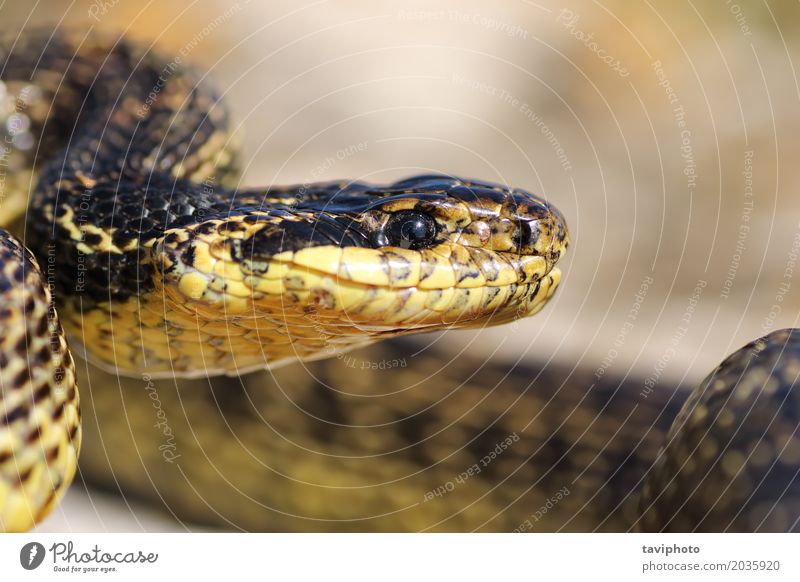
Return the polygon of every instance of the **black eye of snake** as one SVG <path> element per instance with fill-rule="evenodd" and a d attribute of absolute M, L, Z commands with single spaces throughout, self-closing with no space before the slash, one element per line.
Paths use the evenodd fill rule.
<path fill-rule="evenodd" d="M 385 234 L 390 245 L 415 250 L 430 246 L 437 234 L 437 229 L 435 220 L 427 214 L 416 211 L 402 211 L 392 215 L 387 222 L 385 228 Z"/>

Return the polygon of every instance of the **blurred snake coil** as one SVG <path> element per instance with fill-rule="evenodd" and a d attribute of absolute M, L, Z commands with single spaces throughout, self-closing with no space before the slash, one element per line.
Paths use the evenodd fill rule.
<path fill-rule="evenodd" d="M 506 323 L 538 312 L 555 291 L 561 276 L 556 265 L 570 241 L 563 216 L 547 201 L 519 189 L 442 175 L 419 176 L 384 186 L 348 181 L 283 187 L 239 188 L 238 143 L 227 109 L 203 74 L 123 37 L 58 29 L 5 37 L 0 43 L 1 223 L 16 234 L 0 229 L 0 530 L 28 530 L 53 510 L 76 474 L 79 448 L 83 480 L 157 504 L 180 520 L 234 529 L 313 531 L 536 531 L 567 530 L 797 531 L 800 512 L 800 398 L 794 386 L 800 373 L 800 332 L 778 331 L 735 352 L 691 393 L 682 387 L 660 387 L 643 396 L 641 384 L 559 366 L 506 365 L 459 356 L 453 359 L 405 340 L 391 339 L 362 351 L 377 340 L 421 332 Z M 80 401 L 69 344 L 94 364 Z"/>

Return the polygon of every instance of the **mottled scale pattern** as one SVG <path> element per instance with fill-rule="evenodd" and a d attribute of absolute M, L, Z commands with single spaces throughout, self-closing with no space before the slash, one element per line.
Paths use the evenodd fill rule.
<path fill-rule="evenodd" d="M 393 340 L 332 358 L 239 378 L 218 378 L 183 382 L 123 379 L 112 395 L 103 389 L 104 383 L 121 380 L 99 376 L 96 383 L 105 397 L 92 399 L 94 424 L 83 474 L 114 492 L 145 500 L 185 523 L 253 531 L 795 531 L 800 517 L 797 378 L 800 373 L 800 330 L 777 332 L 737 351 L 693 391 L 687 386 L 666 388 L 641 396 L 642 381 L 550 364 L 543 368 L 457 356 L 428 345 Z M 487 463 L 483 461 L 508 436 L 520 437 Z M 100 450 L 110 444 L 124 455 L 108 457 Z M 121 408 L 130 431 L 117 430 Z"/>
<path fill-rule="evenodd" d="M 630 397 L 640 383 L 607 377 L 597 382 L 592 372 L 553 365 L 543 368 L 469 358 L 406 340 L 395 339 L 321 361 L 293 365 L 240 378 L 216 378 L 190 381 L 125 379 L 103 374 L 93 378 L 86 413 L 99 421 L 88 426 L 82 475 L 115 493 L 146 501 L 188 524 L 251 531 L 625 531 L 637 518 L 638 490 L 687 392 L 665 393 L 642 402 Z M 570 493 L 538 518 L 536 513 L 565 486 Z M 509 437 L 511 444 L 492 454 Z M 467 474 L 476 463 L 481 471 Z"/>
<path fill-rule="evenodd" d="M 700 384 L 677 417 L 667 437 L 666 444 L 648 478 L 642 497 L 641 528 L 648 531 L 681 531 L 800 532 L 800 329 L 787 329 L 774 332 L 749 344 L 730 356 Z"/>
<path fill-rule="evenodd" d="M 60 499 L 73 478 L 81 439 L 79 400 L 73 361 L 51 300 L 51 293 L 44 276 L 32 255 L 16 239 L 0 228 L 0 531 L 25 531 L 48 514 Z"/>

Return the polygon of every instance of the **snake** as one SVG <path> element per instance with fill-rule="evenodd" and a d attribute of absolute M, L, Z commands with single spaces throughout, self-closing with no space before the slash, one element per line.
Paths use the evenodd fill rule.
<path fill-rule="evenodd" d="M 382 185 L 349 181 L 259 187 L 241 186 L 241 138 L 220 92 L 202 71 L 122 35 L 55 28 L 0 38 L 0 118 L 3 136 L 0 179 L 0 531 L 27 531 L 53 511 L 78 473 L 83 482 L 161 507 L 182 523 L 254 531 L 795 531 L 800 513 L 800 397 L 793 387 L 800 372 L 800 331 L 779 330 L 734 352 L 698 386 L 643 392 L 641 382 L 559 365 L 505 364 L 420 345 L 420 333 L 512 323 L 541 311 L 561 282 L 559 262 L 571 242 L 565 218 L 550 201 L 516 187 L 443 174 L 425 174 Z"/>

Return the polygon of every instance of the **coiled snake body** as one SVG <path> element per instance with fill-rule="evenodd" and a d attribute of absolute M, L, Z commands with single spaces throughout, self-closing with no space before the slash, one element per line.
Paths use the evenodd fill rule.
<path fill-rule="evenodd" d="M 74 368 L 57 315 L 77 348 L 101 367 L 137 378 L 134 389 L 115 376 L 92 375 L 82 401 L 90 410 L 83 472 L 117 488 L 164 503 L 176 517 L 246 529 L 340 530 L 385 529 L 785 529 L 797 528 L 797 392 L 792 390 L 798 355 L 794 333 L 781 332 L 734 355 L 690 397 L 679 415 L 680 394 L 635 400 L 631 385 L 589 381 L 562 369 L 509 371 L 496 364 L 450 363 L 405 343 L 379 344 L 369 356 L 348 350 L 394 336 L 447 328 L 504 323 L 539 311 L 561 280 L 556 264 L 569 244 L 565 221 L 553 205 L 527 192 L 484 182 L 441 176 L 420 176 L 382 187 L 352 181 L 283 188 L 236 188 L 236 146 L 227 111 L 202 76 L 124 39 L 59 31 L 5 39 L 0 48 L 5 127 L 3 220 L 9 224 L 28 204 L 22 245 L 4 231 L 0 237 L 0 348 L 0 529 L 24 530 L 49 513 L 73 477 L 82 435 Z M 241 378 L 243 372 L 328 357 L 302 373 L 295 366 Z M 176 383 L 174 377 L 232 377 Z M 389 381 L 408 388 L 391 392 Z M 425 381 L 406 380 L 412 371 Z M 778 373 L 766 373 L 779 360 Z"/>

